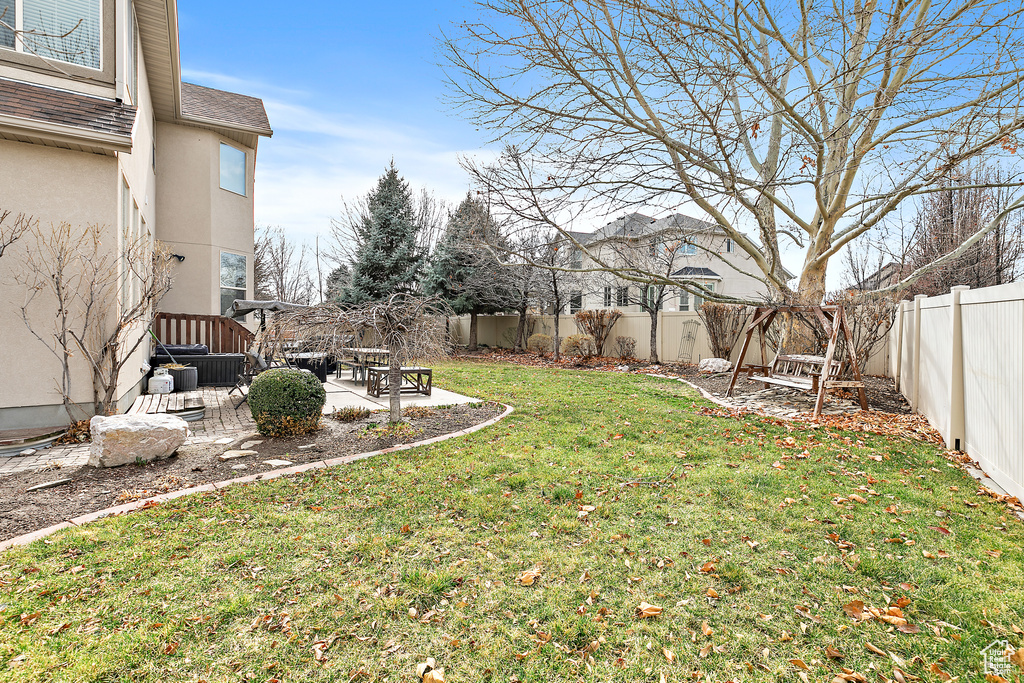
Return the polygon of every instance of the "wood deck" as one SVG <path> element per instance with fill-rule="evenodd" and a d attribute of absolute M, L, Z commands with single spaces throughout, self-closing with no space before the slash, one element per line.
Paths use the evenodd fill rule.
<path fill-rule="evenodd" d="M 166 394 L 147 394 L 138 397 L 125 414 L 168 414 L 177 416 L 189 422 L 200 420 L 205 416 L 205 405 L 200 391 L 191 391 Z"/>

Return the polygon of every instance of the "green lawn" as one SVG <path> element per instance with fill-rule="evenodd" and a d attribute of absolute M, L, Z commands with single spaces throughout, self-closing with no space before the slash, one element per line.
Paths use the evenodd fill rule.
<path fill-rule="evenodd" d="M 980 680 L 981 649 L 998 637 L 1020 647 L 1024 615 L 1024 527 L 1001 506 L 977 495 L 974 481 L 948 465 L 941 452 L 924 444 L 698 414 L 704 403 L 680 383 L 634 375 L 465 363 L 436 368 L 438 385 L 512 404 L 517 412 L 497 425 L 467 437 L 301 477 L 195 497 L 51 536 L 46 542 L 0 554 L 0 680 L 39 681 L 414 681 L 417 664 L 433 656 L 449 681 L 722 681 L 831 680 L 847 668 L 847 680 L 886 680 L 899 668 L 905 680 Z M 663 608 L 656 617 L 638 617 L 641 601 Z M 535 568 L 540 576 L 528 587 L 516 578 Z"/>

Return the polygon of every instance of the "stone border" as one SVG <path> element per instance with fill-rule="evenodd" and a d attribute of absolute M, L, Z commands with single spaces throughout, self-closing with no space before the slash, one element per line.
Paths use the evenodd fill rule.
<path fill-rule="evenodd" d="M 350 455 L 273 470 L 253 475 L 211 483 L 171 492 L 86 514 L 0 542 L 0 552 L 16 546 L 27 545 L 63 529 L 82 526 L 88 523 L 110 516 L 124 514 L 138 510 L 154 507 L 171 500 L 188 495 L 223 490 L 230 486 L 270 480 L 314 470 L 346 464 L 380 455 L 407 450 L 437 443 L 476 432 L 497 423 L 514 412 L 513 407 L 500 403 L 505 409 L 501 414 L 482 423 L 460 430 L 428 439 L 370 452 Z"/>

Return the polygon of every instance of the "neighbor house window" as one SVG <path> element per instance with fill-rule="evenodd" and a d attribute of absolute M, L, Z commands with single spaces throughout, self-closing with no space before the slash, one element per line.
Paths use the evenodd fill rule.
<path fill-rule="evenodd" d="M 246 257 L 242 255 L 222 252 L 221 257 L 220 291 L 221 295 L 220 309 L 223 315 L 230 315 L 233 302 L 237 299 L 245 299 L 247 286 L 246 263 Z"/>
<path fill-rule="evenodd" d="M 0 18 L 7 26 L 0 28 L 0 46 L 48 59 L 96 69 L 101 68 L 101 0 L 0 0 Z M 9 27 L 13 27 L 18 33 L 18 37 Z"/>
<path fill-rule="evenodd" d="M 629 305 L 629 290 L 628 286 L 624 287 L 618 287 L 616 291 L 616 306 L 620 307 L 624 307 Z"/>
<path fill-rule="evenodd" d="M 572 247 L 570 253 L 570 268 L 578 268 L 582 267 L 582 254 L 581 250 L 575 247 Z"/>
<path fill-rule="evenodd" d="M 609 308 L 612 304 L 612 289 L 609 285 L 604 288 L 604 307 Z"/>
<path fill-rule="evenodd" d="M 687 291 L 683 291 L 680 296 L 680 311 L 690 311 L 691 296 Z M 693 307 L 692 310 L 697 311 L 704 302 L 704 298 L 698 295 L 693 295 L 692 300 Z M 701 283 L 703 287 L 712 292 L 715 291 L 715 283 Z"/>
<path fill-rule="evenodd" d="M 650 285 L 647 291 L 647 308 L 653 310 L 661 310 L 662 306 L 661 295 L 662 291 L 658 286 Z"/>
<path fill-rule="evenodd" d="M 583 300 L 582 293 L 576 292 L 571 294 L 570 301 L 570 313 L 574 314 L 581 310 L 583 306 Z"/>
<path fill-rule="evenodd" d="M 735 250 L 735 244 L 733 240 L 729 238 L 725 239 L 726 253 L 733 253 Z"/>
<path fill-rule="evenodd" d="M 246 152 L 221 142 L 220 149 L 220 188 L 227 190 L 243 196 L 246 196 Z"/>
<path fill-rule="evenodd" d="M 683 243 L 679 249 L 679 253 L 683 255 L 695 255 L 697 252 L 697 245 L 690 243 Z"/>

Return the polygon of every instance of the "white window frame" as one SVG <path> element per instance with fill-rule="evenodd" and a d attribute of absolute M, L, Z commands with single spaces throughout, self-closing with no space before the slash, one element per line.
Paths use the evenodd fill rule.
<path fill-rule="evenodd" d="M 97 45 L 98 61 L 97 66 L 91 66 L 69 61 L 53 56 L 42 56 L 43 59 L 86 69 L 97 71 L 103 71 L 104 41 L 104 0 L 94 0 L 98 7 L 98 41 Z M 25 31 L 24 24 L 24 0 L 15 0 L 15 14 L 13 24 L 7 17 L 3 18 L 5 23 L 14 27 L 15 35 L 13 48 L 5 46 L 0 46 L 0 50 L 10 50 L 16 53 L 34 55 L 35 51 L 25 46 L 22 36 Z"/>
<path fill-rule="evenodd" d="M 569 301 L 570 314 L 574 314 L 584 308 L 583 296 L 582 292 L 577 291 L 570 294 L 570 303 Z"/>
<path fill-rule="evenodd" d="M 232 290 L 236 292 L 235 299 L 245 299 L 247 295 L 249 283 L 248 271 L 250 263 L 250 256 L 227 250 L 220 250 L 218 274 L 218 307 L 222 303 L 225 290 Z M 242 288 L 225 286 L 223 282 L 224 256 L 226 255 L 237 256 L 243 258 L 245 265 L 244 271 L 245 275 L 245 286 Z M 219 313 L 223 316 L 227 311 L 222 309 Z"/>
<path fill-rule="evenodd" d="M 735 253 L 735 245 L 734 241 L 730 238 L 726 238 L 726 253 Z"/>

